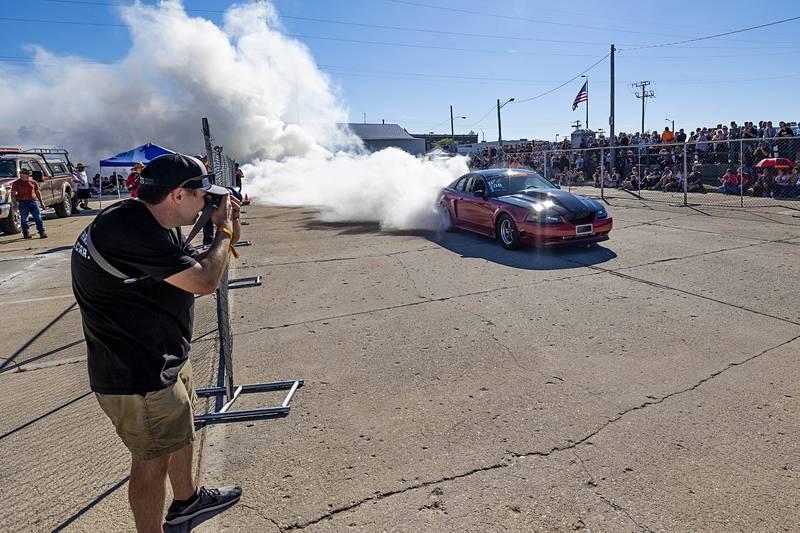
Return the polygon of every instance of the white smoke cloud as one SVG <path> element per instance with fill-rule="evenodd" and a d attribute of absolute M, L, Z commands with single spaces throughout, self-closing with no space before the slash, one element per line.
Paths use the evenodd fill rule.
<path fill-rule="evenodd" d="M 325 220 L 373 220 L 393 228 L 431 227 L 431 208 L 437 189 L 467 170 L 463 158 L 422 161 L 392 148 L 367 156 L 355 135 L 336 126 L 348 119 L 330 79 L 320 71 L 305 45 L 283 35 L 277 12 L 267 1 L 233 6 L 225 14 L 222 28 L 202 18 L 188 15 L 178 0 L 164 0 L 157 6 L 136 3 L 120 9 L 121 18 L 129 28 L 133 44 L 124 58 L 112 64 L 98 64 L 75 56 L 59 56 L 32 43 L 33 69 L 5 68 L 0 81 L 0 99 L 15 104 L 0 106 L 0 136 L 7 144 L 62 146 L 89 164 L 149 141 L 186 153 L 202 152 L 200 117 L 208 116 L 216 143 L 224 146 L 226 153 L 253 164 L 245 165 L 248 192 L 256 202 L 284 205 L 318 205 Z"/>

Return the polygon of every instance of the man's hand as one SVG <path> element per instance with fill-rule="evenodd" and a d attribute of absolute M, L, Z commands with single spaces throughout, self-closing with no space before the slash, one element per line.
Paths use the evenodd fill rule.
<path fill-rule="evenodd" d="M 223 226 L 232 230 L 232 213 L 233 209 L 230 195 L 224 195 L 218 207 L 211 216 L 211 220 L 215 226 Z"/>

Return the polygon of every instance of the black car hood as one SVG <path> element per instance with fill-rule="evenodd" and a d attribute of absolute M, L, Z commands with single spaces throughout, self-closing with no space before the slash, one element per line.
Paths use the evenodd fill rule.
<path fill-rule="evenodd" d="M 498 197 L 498 201 L 518 206 L 533 209 L 535 204 L 543 204 L 544 210 L 562 215 L 568 215 L 587 216 L 598 211 L 603 208 L 596 201 L 585 198 L 560 189 L 541 189 L 537 190 L 529 190 L 522 193 Z"/>

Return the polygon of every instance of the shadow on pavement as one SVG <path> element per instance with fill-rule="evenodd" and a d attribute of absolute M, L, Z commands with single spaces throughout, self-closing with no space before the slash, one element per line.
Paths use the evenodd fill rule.
<path fill-rule="evenodd" d="M 615 258 L 618 254 L 600 244 L 590 244 L 562 245 L 558 247 L 542 248 L 529 247 L 514 251 L 505 249 L 493 239 L 479 235 L 460 231 L 427 234 L 429 240 L 465 258 L 478 258 L 509 267 L 530 270 L 554 270 L 580 268 L 603 263 Z"/>

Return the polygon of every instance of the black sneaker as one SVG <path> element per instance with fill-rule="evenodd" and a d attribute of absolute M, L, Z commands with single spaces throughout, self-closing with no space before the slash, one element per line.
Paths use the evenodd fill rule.
<path fill-rule="evenodd" d="M 40 233 L 40 238 L 43 239 L 44 239 L 48 237 L 46 233 L 42 233 L 41 235 Z"/>
<path fill-rule="evenodd" d="M 24 234 L 26 235 L 23 235 L 23 239 L 32 239 L 32 236 L 28 234 Z"/>
<path fill-rule="evenodd" d="M 224 487 L 208 489 L 204 487 L 200 487 L 197 498 L 193 503 L 183 506 L 174 502 L 169 508 L 165 520 L 165 524 L 170 525 L 177 525 L 188 521 L 202 514 L 217 510 L 222 510 L 237 503 L 241 496 L 241 488 L 237 486 L 226 486 Z"/>

